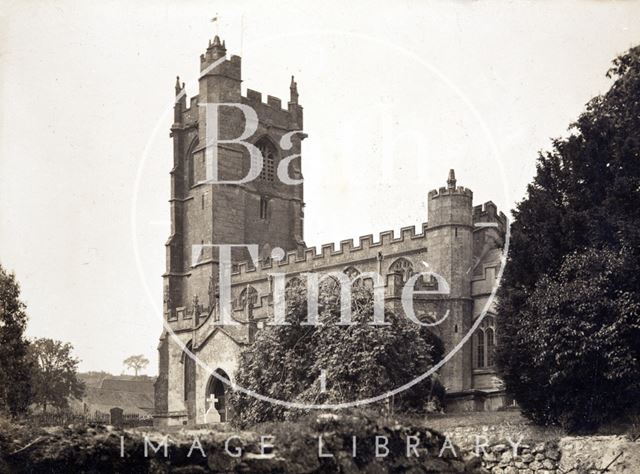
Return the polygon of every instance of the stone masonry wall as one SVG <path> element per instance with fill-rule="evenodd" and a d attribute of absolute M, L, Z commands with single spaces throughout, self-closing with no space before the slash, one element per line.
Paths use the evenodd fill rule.
<path fill-rule="evenodd" d="M 485 473 L 498 474 L 587 474 L 611 473 L 634 474 L 640 472 L 640 440 L 633 440 L 626 436 L 598 436 L 564 437 L 537 442 L 535 436 L 541 436 L 536 428 L 524 429 L 520 426 L 484 426 L 479 431 L 477 427 L 459 427 L 445 433 L 455 445 L 459 446 L 465 459 L 479 455 Z M 513 444 L 517 444 L 515 451 Z"/>

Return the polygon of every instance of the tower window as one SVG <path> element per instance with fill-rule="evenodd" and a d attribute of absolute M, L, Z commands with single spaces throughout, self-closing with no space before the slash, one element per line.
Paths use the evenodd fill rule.
<path fill-rule="evenodd" d="M 260 219 L 266 220 L 268 215 L 268 199 L 262 196 L 260 198 L 260 209 L 259 213 L 260 215 Z"/>
<path fill-rule="evenodd" d="M 273 182 L 275 178 L 275 167 L 276 151 L 274 146 L 266 139 L 262 139 L 257 145 L 257 146 L 261 153 L 263 158 L 263 165 L 262 170 L 259 176 L 260 180 L 268 182 Z"/>

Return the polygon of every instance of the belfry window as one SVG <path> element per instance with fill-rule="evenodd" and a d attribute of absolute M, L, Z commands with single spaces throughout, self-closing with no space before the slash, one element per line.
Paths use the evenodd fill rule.
<path fill-rule="evenodd" d="M 275 176 L 276 156 L 276 152 L 275 148 L 269 140 L 264 139 L 255 144 L 262 154 L 263 160 L 263 165 L 262 170 L 259 176 L 260 180 L 268 182 L 274 182 Z"/>
<path fill-rule="evenodd" d="M 476 331 L 473 338 L 474 344 L 474 367 L 478 369 L 491 368 L 495 365 L 495 346 L 496 342 L 495 331 L 495 320 L 494 316 L 487 314 Z"/>

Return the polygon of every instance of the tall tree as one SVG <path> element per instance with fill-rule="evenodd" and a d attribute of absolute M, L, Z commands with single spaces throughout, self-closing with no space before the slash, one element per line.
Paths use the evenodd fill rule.
<path fill-rule="evenodd" d="M 42 338 L 32 341 L 32 353 L 36 364 L 33 377 L 34 385 L 34 402 L 41 406 L 44 412 L 50 406 L 60 409 L 67 409 L 69 397 L 79 398 L 83 395 L 85 386 L 78 377 L 77 368 L 80 360 L 72 356 L 73 346 L 69 343 L 65 343 L 47 338 Z"/>
<path fill-rule="evenodd" d="M 0 410 L 6 410 L 13 416 L 26 411 L 31 402 L 31 377 L 32 365 L 28 353 L 29 345 L 24 336 L 27 320 L 25 304 L 20 300 L 20 288 L 13 273 L 8 273 L 0 264 Z"/>
<path fill-rule="evenodd" d="M 536 176 L 527 189 L 527 196 L 515 209 L 509 258 L 499 293 L 499 332 L 498 363 L 508 390 L 521 405 L 525 414 L 539 422 L 562 423 L 572 429 L 581 429 L 580 417 L 589 412 L 595 415 L 582 422 L 582 427 L 590 429 L 620 413 L 613 396 L 608 410 L 598 404 L 599 397 L 612 388 L 610 374 L 616 371 L 625 375 L 623 379 L 616 378 L 618 390 L 638 390 L 633 380 L 640 354 L 638 344 L 628 337 L 627 329 L 634 333 L 638 316 L 635 306 L 640 290 L 637 272 L 640 258 L 640 46 L 615 59 L 608 76 L 614 81 L 608 93 L 590 100 L 585 111 L 571 127 L 569 137 L 554 140 L 552 151 L 539 155 Z M 564 388 L 581 386 L 576 379 L 589 372 L 589 397 L 576 397 Z M 606 304 L 616 308 L 605 317 L 600 303 L 589 299 L 578 299 L 576 295 L 588 296 L 588 291 L 601 291 Z M 601 343 L 600 337 L 604 331 L 613 340 L 620 337 L 615 348 Z M 598 406 L 603 412 L 596 416 L 587 405 Z M 576 345 L 576 337 L 597 351 Z M 613 278 L 612 272 L 623 272 L 623 278 Z M 615 292 L 610 288 L 613 283 L 620 285 Z M 571 369 L 562 361 L 572 360 Z M 603 262 L 603 256 L 609 256 L 610 262 Z M 597 272 L 608 272 L 605 279 Z M 542 334 L 555 336 L 543 340 Z"/>
<path fill-rule="evenodd" d="M 140 354 L 141 355 L 133 355 L 127 358 L 123 362 L 123 364 L 134 371 L 135 376 L 138 376 L 139 371 L 147 367 L 149 363 L 149 361 L 144 355 Z"/>

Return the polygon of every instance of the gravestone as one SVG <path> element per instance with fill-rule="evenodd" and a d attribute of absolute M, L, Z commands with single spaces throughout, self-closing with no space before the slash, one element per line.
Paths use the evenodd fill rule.
<path fill-rule="evenodd" d="M 205 412 L 204 417 L 204 424 L 215 424 L 221 422 L 221 418 L 219 413 L 215 407 L 215 403 L 219 401 L 214 394 L 211 394 L 208 399 L 209 403 L 209 409 Z"/>
<path fill-rule="evenodd" d="M 122 428 L 124 419 L 123 414 L 123 409 L 118 407 L 114 407 L 110 409 L 110 424 L 116 427 Z"/>

